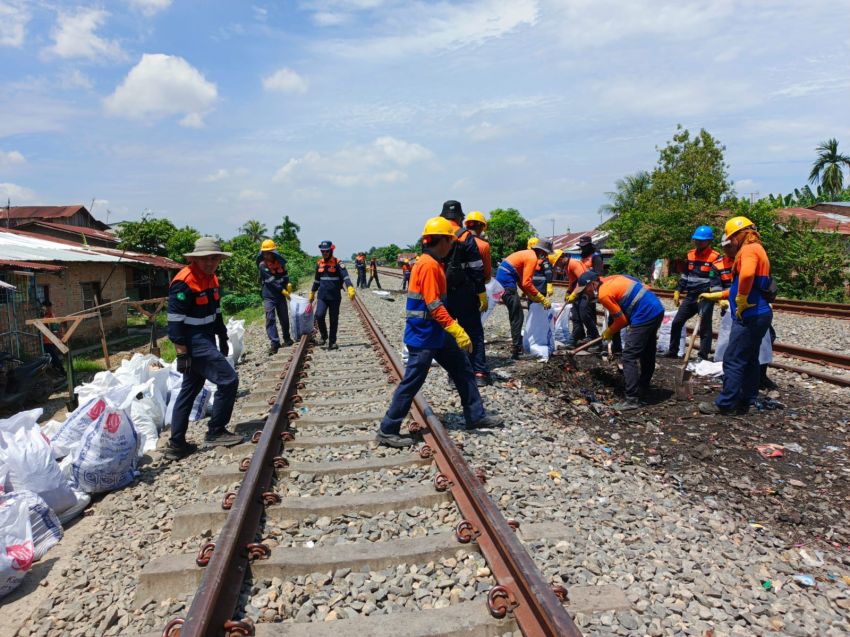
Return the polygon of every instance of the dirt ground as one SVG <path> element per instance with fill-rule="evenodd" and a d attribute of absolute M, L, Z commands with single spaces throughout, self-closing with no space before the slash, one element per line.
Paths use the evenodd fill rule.
<path fill-rule="evenodd" d="M 738 514 L 757 530 L 761 527 L 792 545 L 811 545 L 838 552 L 850 560 L 850 532 L 847 513 L 850 508 L 850 412 L 847 394 L 828 385 L 816 390 L 803 388 L 794 375 L 770 371 L 780 390 L 770 395 L 786 406 L 782 409 L 758 411 L 753 409 L 745 416 L 704 416 L 697 411 L 697 402 L 714 399 L 720 388 L 720 380 L 693 377 L 693 401 L 676 402 L 673 391 L 677 361 L 659 358 L 649 406 L 621 415 L 608 407 L 623 396 L 622 374 L 616 366 L 597 356 L 579 358 L 577 370 L 565 355 L 556 355 L 546 364 L 524 359 L 511 368 L 505 367 L 518 391 L 540 391 L 562 402 L 564 419 L 580 426 L 596 439 L 602 453 L 621 463 L 641 463 L 655 470 L 660 478 L 674 485 L 685 497 L 715 501 L 718 506 Z M 765 458 L 755 448 L 768 443 L 783 445 L 781 457 Z M 507 343 L 493 343 L 487 353 L 507 362 Z"/>

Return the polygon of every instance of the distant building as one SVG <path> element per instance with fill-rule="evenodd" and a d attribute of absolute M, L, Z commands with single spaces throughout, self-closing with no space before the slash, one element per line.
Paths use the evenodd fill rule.
<path fill-rule="evenodd" d="M 109 226 L 93 217 L 84 205 L 71 205 L 69 206 L 14 206 L 0 208 L 0 226 L 11 228 L 38 221 L 103 231 L 109 231 Z"/>
<path fill-rule="evenodd" d="M 414 252 L 405 252 L 399 254 L 397 258 L 397 264 L 402 264 L 406 260 L 412 261 L 417 258 L 417 254 Z"/>

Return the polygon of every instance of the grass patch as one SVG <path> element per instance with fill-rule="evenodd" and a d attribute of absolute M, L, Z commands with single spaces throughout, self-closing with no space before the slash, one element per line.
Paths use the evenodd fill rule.
<path fill-rule="evenodd" d="M 145 316 L 138 314 L 132 314 L 128 313 L 127 320 L 127 327 L 148 327 L 149 325 Z M 167 324 L 167 317 L 164 311 L 156 315 L 156 325 L 159 327 L 165 327 Z"/>
<path fill-rule="evenodd" d="M 174 344 L 167 338 L 164 338 L 159 341 L 160 352 L 160 356 L 165 362 L 170 363 L 176 359 L 176 352 Z"/>
<path fill-rule="evenodd" d="M 74 357 L 72 361 L 74 372 L 78 374 L 83 373 L 94 373 L 105 370 L 102 360 L 93 359 L 81 357 Z"/>
<path fill-rule="evenodd" d="M 265 320 L 265 314 L 262 305 L 242 309 L 231 317 L 238 320 L 245 320 L 246 325 L 259 322 Z"/>

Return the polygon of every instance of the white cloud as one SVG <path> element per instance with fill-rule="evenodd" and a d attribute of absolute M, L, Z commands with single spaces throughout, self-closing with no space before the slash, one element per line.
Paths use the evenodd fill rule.
<path fill-rule="evenodd" d="M 4 1 L 0 0 L 0 46 L 5 46 L 18 47 L 22 46 L 26 35 L 26 27 L 30 19 L 30 15 L 27 9 L 26 4 L 17 0 L 10 0 Z"/>
<path fill-rule="evenodd" d="M 310 151 L 300 158 L 291 158 L 274 174 L 273 181 L 287 183 L 297 180 L 315 180 L 327 182 L 340 187 L 351 187 L 361 185 L 369 186 L 404 181 L 408 176 L 402 169 L 412 164 L 430 159 L 433 155 L 429 150 L 420 145 L 391 137 L 386 136 L 375 139 L 371 144 L 348 147 L 328 155 L 323 155 L 315 151 Z"/>
<path fill-rule="evenodd" d="M 223 168 L 219 168 L 219 169 L 210 174 L 203 178 L 203 181 L 209 183 L 220 181 L 229 177 L 230 175 L 229 171 Z"/>
<path fill-rule="evenodd" d="M 596 90 L 599 105 L 618 113 L 632 113 L 645 116 L 683 118 L 718 112 L 726 112 L 752 106 L 760 99 L 745 84 L 732 80 L 713 81 L 692 76 L 688 79 L 680 78 L 668 81 L 661 77 L 649 79 L 612 79 L 604 84 L 597 85 Z"/>
<path fill-rule="evenodd" d="M 327 11 L 321 11 L 313 14 L 312 18 L 315 24 L 324 27 L 338 26 L 344 24 L 349 21 L 349 17 L 346 13 Z"/>
<path fill-rule="evenodd" d="M 282 68 L 262 79 L 263 87 L 268 91 L 274 91 L 303 94 L 307 91 L 308 85 L 306 80 L 293 70 L 286 68 Z"/>
<path fill-rule="evenodd" d="M 206 80 L 202 74 L 181 57 L 158 54 L 144 54 L 138 64 L 132 68 L 126 77 L 113 93 L 104 100 L 105 109 L 109 114 L 130 119 L 152 120 L 175 115 L 185 115 L 179 122 L 184 127 L 202 127 L 204 115 L 213 108 L 218 96 L 216 85 Z"/>
<path fill-rule="evenodd" d="M 756 182 L 752 179 L 743 179 L 734 181 L 734 187 L 740 195 L 746 189 L 751 189 L 756 186 Z"/>
<path fill-rule="evenodd" d="M 90 89 L 94 86 L 92 80 L 78 69 L 72 69 L 70 72 L 62 74 L 60 78 L 60 85 L 66 89 Z"/>
<path fill-rule="evenodd" d="M 135 8 L 143 13 L 144 15 L 149 16 L 156 14 L 158 12 L 168 8 L 171 4 L 173 0 L 129 0 L 130 4 Z"/>
<path fill-rule="evenodd" d="M 25 157 L 18 150 L 6 151 L 0 150 L 0 166 L 4 166 L 17 165 L 26 163 Z"/>
<path fill-rule="evenodd" d="M 238 196 L 240 201 L 259 201 L 267 199 L 267 194 L 261 191 L 249 188 L 241 190 Z"/>
<path fill-rule="evenodd" d="M 108 13 L 99 9 L 92 9 L 80 8 L 74 13 L 59 12 L 57 23 L 51 33 L 55 44 L 43 50 L 46 55 L 64 58 L 82 58 L 92 60 L 119 60 L 124 59 L 125 55 L 117 41 L 103 39 L 94 33 L 106 20 Z"/>
<path fill-rule="evenodd" d="M 0 200 L 4 203 L 8 200 L 14 205 L 34 202 L 36 198 L 36 193 L 28 188 L 11 183 L 0 183 Z"/>
<path fill-rule="evenodd" d="M 460 4 L 442 3 L 438 4 L 402 3 L 384 9 L 374 17 L 382 19 L 375 28 L 378 34 L 374 37 L 340 41 L 332 45 L 340 54 L 348 56 L 365 56 L 386 58 L 458 49 L 469 46 L 478 46 L 490 40 L 499 38 L 525 25 L 534 25 L 538 18 L 538 4 L 536 0 L 480 0 L 472 3 Z"/>
<path fill-rule="evenodd" d="M 503 136 L 507 133 L 503 128 L 490 123 L 491 122 L 484 121 L 479 124 L 468 127 L 466 131 L 469 137 L 473 141 L 480 142 L 492 140 Z"/>

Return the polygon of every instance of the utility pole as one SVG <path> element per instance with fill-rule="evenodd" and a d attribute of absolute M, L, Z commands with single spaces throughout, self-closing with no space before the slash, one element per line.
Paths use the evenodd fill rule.
<path fill-rule="evenodd" d="M 556 222 L 555 218 L 553 218 L 551 219 L 552 223 L 552 237 L 554 240 L 555 234 L 555 222 Z"/>
<path fill-rule="evenodd" d="M 755 197 L 759 195 L 761 193 L 759 192 L 750 192 L 752 193 L 748 193 L 750 200 L 751 205 L 753 205 L 755 200 Z"/>

